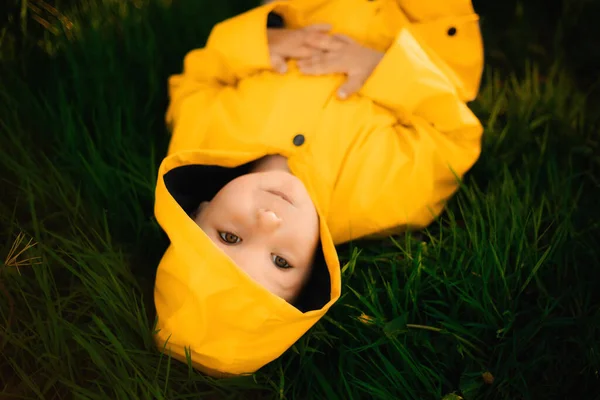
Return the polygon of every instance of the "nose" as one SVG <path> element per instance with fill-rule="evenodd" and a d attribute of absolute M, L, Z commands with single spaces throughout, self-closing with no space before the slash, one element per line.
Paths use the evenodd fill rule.
<path fill-rule="evenodd" d="M 257 221 L 259 226 L 263 229 L 269 230 L 273 230 L 277 228 L 280 224 L 281 220 L 276 213 L 270 210 L 260 208 L 257 212 Z"/>

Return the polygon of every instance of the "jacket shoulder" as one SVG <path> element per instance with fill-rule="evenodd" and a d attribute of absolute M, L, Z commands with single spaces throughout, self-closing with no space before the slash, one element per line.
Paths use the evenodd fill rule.
<path fill-rule="evenodd" d="M 397 4 L 411 21 L 416 23 L 423 22 L 445 18 L 470 15 L 475 13 L 471 0 L 431 0 L 427 1 L 407 0 L 396 0 Z"/>
<path fill-rule="evenodd" d="M 472 101 L 478 93 L 484 66 L 484 50 L 479 21 L 479 17 L 475 11 L 470 0 L 436 0 L 428 1 L 398 0 L 398 4 L 411 22 L 411 30 L 433 61 L 454 84 L 462 101 Z"/>

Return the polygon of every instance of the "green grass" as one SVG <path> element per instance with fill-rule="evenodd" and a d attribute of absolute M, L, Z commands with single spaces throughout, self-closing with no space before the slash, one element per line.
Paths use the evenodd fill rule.
<path fill-rule="evenodd" d="M 356 243 L 340 248 L 345 286 L 342 298 L 326 317 L 282 357 L 251 377 L 215 381 L 157 353 L 151 339 L 154 317 L 152 289 L 156 265 L 168 242 L 151 214 L 157 167 L 169 141 L 164 124 L 167 76 L 180 70 L 184 52 L 202 44 L 213 23 L 252 5 L 231 2 L 157 1 L 89 0 L 85 3 L 56 1 L 57 14 L 40 7 L 41 1 L 14 2 L 13 19 L 2 30 L 2 64 L 0 68 L 0 260 L 6 260 L 0 267 L 0 398 L 5 399 L 208 399 L 217 398 L 272 399 L 600 399 L 600 215 L 598 131 L 600 127 L 594 82 L 582 75 L 586 62 L 563 57 L 574 50 L 561 42 L 572 36 L 573 17 L 584 14 L 585 1 L 551 27 L 560 27 L 551 38 L 526 36 L 551 20 L 527 24 L 529 15 L 545 8 L 546 2 L 527 2 L 529 8 L 508 20 L 517 2 L 502 3 L 502 11 L 481 4 L 490 63 L 479 98 L 471 105 L 486 127 L 483 154 L 445 215 L 426 231 L 374 243 Z"/>

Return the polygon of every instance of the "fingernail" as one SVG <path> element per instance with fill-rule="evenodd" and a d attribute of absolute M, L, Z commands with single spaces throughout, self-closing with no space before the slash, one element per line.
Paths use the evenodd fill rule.
<path fill-rule="evenodd" d="M 338 95 L 341 99 L 345 99 L 347 97 L 347 93 L 345 91 L 341 90 L 339 92 L 338 90 Z"/>

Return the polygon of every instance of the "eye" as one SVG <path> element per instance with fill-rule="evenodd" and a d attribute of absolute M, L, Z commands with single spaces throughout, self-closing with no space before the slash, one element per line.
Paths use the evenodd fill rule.
<path fill-rule="evenodd" d="M 293 267 L 288 263 L 288 261 L 278 255 L 272 254 L 271 256 L 272 260 L 276 267 L 280 268 L 281 269 L 288 269 Z"/>
<path fill-rule="evenodd" d="M 222 241 L 228 244 L 237 244 L 241 242 L 242 240 L 241 238 L 234 234 L 229 232 L 219 232 L 219 235 Z"/>

